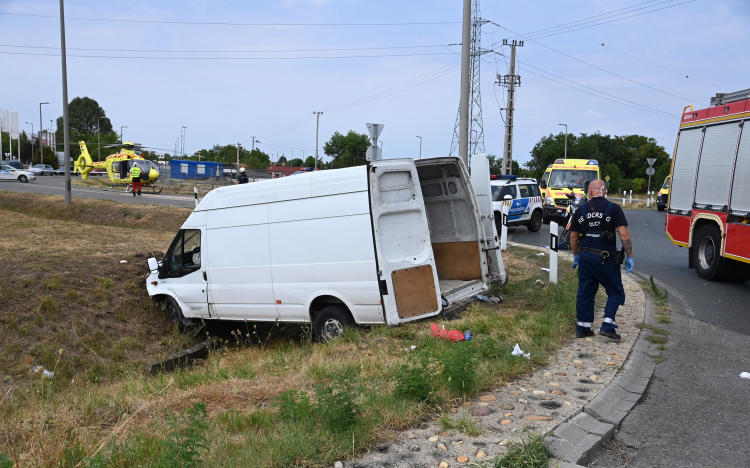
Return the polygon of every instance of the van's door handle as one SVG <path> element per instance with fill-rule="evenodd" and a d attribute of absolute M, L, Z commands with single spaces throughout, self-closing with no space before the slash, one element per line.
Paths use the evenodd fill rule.
<path fill-rule="evenodd" d="M 205 271 L 203 271 L 203 275 L 204 281 L 207 281 L 207 276 Z"/>
<path fill-rule="evenodd" d="M 382 295 L 388 295 L 388 292 L 386 280 L 379 280 L 379 285 L 380 291 Z"/>

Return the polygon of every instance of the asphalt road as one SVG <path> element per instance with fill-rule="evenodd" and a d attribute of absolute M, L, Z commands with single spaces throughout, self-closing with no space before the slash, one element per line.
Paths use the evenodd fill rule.
<path fill-rule="evenodd" d="M 135 197 L 130 193 L 122 191 L 109 191 L 98 188 L 84 187 L 72 185 L 71 191 L 73 198 L 86 198 L 117 201 L 126 203 L 149 204 L 180 207 L 195 207 L 194 197 L 190 195 L 150 194 L 144 189 L 141 197 Z M 5 190 L 24 193 L 40 193 L 52 195 L 64 196 L 64 176 L 38 176 L 36 180 L 23 183 L 16 181 L 0 181 L 0 190 Z M 76 175 L 72 180 L 81 180 Z"/>
<path fill-rule="evenodd" d="M 742 283 L 722 283 L 710 282 L 700 279 L 694 270 L 688 268 L 688 250 L 677 246 L 671 243 L 664 232 L 665 213 L 654 210 L 625 210 L 633 245 L 635 264 L 634 272 L 646 280 L 652 275 L 657 283 L 679 299 L 683 310 L 678 311 L 692 318 L 715 325 L 722 328 L 750 336 L 750 282 Z M 509 242 L 523 243 L 541 246 L 549 245 L 549 225 L 544 225 L 538 233 L 531 233 L 525 227 L 509 228 Z"/>
<path fill-rule="evenodd" d="M 663 353 L 666 361 L 659 363 L 642 402 L 635 407 L 623 422 L 615 438 L 588 466 L 602 468 L 629 467 L 640 468 L 661 467 L 666 468 L 699 467 L 750 468 L 750 417 L 750 380 L 739 378 L 740 373 L 750 371 L 750 283 L 714 283 L 701 280 L 687 265 L 687 249 L 674 246 L 664 234 L 665 214 L 652 210 L 625 210 L 634 243 L 635 273 L 646 281 L 652 273 L 659 287 L 669 290 L 673 324 L 658 324 L 670 332 L 667 348 Z M 523 227 L 509 229 L 509 242 L 548 245 L 549 228 L 546 224 L 539 233 L 531 233 Z"/>

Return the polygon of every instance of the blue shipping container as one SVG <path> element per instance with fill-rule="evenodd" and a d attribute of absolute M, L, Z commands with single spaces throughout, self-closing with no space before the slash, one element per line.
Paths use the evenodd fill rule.
<path fill-rule="evenodd" d="M 171 160 L 170 165 L 170 176 L 174 179 L 195 179 L 218 178 L 223 177 L 224 163 L 219 162 L 203 161 Z"/>

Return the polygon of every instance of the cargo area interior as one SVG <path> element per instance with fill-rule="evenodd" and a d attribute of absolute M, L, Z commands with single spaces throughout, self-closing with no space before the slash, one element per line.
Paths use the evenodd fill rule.
<path fill-rule="evenodd" d="M 441 294 L 445 296 L 459 291 L 481 281 L 482 276 L 481 265 L 477 243 L 477 222 L 465 183 L 461 176 L 458 166 L 454 163 L 434 164 L 415 162 L 422 192 L 424 197 L 431 239 Z"/>

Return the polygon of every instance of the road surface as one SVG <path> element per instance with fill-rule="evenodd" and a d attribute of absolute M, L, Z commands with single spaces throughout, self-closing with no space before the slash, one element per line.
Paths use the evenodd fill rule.
<path fill-rule="evenodd" d="M 665 213 L 654 210 L 625 210 L 633 240 L 636 274 L 645 280 L 652 274 L 660 286 L 669 291 L 674 323 L 662 326 L 671 333 L 663 355 L 667 360 L 658 364 L 651 383 L 641 403 L 635 407 L 624 421 L 614 440 L 588 466 L 606 468 L 662 468 L 701 467 L 743 468 L 750 467 L 750 446 L 747 441 L 750 428 L 750 380 L 739 378 L 740 373 L 750 371 L 750 283 L 713 283 L 699 279 L 694 270 L 688 269 L 687 249 L 674 246 L 664 234 Z M 509 242 L 548 246 L 549 228 L 546 224 L 539 233 L 531 233 L 524 227 L 509 229 Z"/>
<path fill-rule="evenodd" d="M 110 200 L 128 203 L 149 204 L 180 207 L 195 207 L 194 196 L 189 195 L 153 194 L 144 189 L 141 197 L 135 197 L 130 193 L 122 191 L 108 191 L 100 188 L 82 187 L 73 184 L 71 190 L 73 198 L 87 198 L 103 200 Z M 24 193 L 40 193 L 52 195 L 64 196 L 64 176 L 37 176 L 36 180 L 25 183 L 14 181 L 1 181 L 0 190 L 5 190 Z M 80 177 L 74 176 L 71 180 L 80 180 Z"/>

